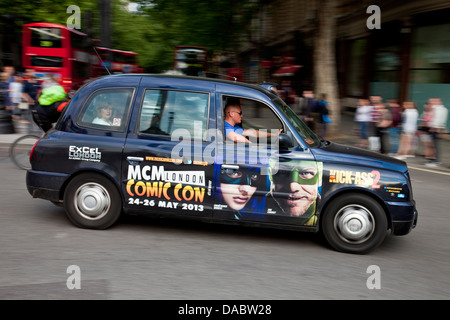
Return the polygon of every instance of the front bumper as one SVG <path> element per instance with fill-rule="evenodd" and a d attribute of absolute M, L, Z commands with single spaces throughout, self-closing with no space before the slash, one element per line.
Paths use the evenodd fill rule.
<path fill-rule="evenodd" d="M 389 212 L 391 217 L 391 222 L 392 234 L 400 236 L 410 233 L 410 231 L 416 227 L 418 219 L 418 212 L 415 206 L 415 201 L 410 202 L 387 202 Z"/>

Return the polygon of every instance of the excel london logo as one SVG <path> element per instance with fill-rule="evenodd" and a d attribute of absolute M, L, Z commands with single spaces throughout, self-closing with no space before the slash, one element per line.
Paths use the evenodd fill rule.
<path fill-rule="evenodd" d="M 68 155 L 69 160 L 79 160 L 83 161 L 100 162 L 101 160 L 102 155 L 100 151 L 98 151 L 98 148 L 87 147 L 85 146 L 80 147 L 71 145 L 70 147 L 69 145 L 69 157 Z"/>

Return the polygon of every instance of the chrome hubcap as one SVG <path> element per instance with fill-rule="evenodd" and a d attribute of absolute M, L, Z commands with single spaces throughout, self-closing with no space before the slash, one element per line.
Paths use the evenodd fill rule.
<path fill-rule="evenodd" d="M 79 215 L 86 219 L 91 220 L 96 220 L 100 219 L 105 216 L 108 212 L 111 205 L 111 199 L 109 194 L 105 188 L 101 185 L 96 183 L 86 183 L 78 188 L 74 199 L 75 203 L 75 207 Z"/>
<path fill-rule="evenodd" d="M 334 226 L 335 230 L 341 239 L 349 243 L 355 244 L 362 243 L 371 237 L 375 229 L 375 221 L 370 211 L 364 207 L 359 205 L 348 205 L 340 210 L 335 217 Z"/>

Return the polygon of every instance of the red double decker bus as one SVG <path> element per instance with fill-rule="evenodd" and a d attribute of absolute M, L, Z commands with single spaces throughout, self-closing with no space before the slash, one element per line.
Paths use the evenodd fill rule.
<path fill-rule="evenodd" d="M 142 68 L 138 65 L 137 60 L 138 54 L 134 52 L 114 49 L 102 47 L 96 47 L 95 49 L 101 61 L 95 66 L 96 70 L 95 74 L 101 75 L 102 74 L 107 74 L 106 68 L 111 73 L 137 73 L 142 72 Z"/>
<path fill-rule="evenodd" d="M 92 65 L 94 61 L 93 57 L 88 47 L 88 36 L 85 34 L 58 24 L 48 23 L 31 23 L 23 25 L 22 44 L 22 64 L 24 68 L 31 68 L 35 70 L 37 76 L 45 78 L 47 74 L 52 74 L 66 90 L 75 89 L 82 85 L 84 81 L 92 76 Z"/>
<path fill-rule="evenodd" d="M 92 43 L 87 35 L 76 30 L 67 28 L 66 26 L 50 23 L 41 23 L 31 23 L 23 25 L 22 46 L 22 64 L 24 69 L 29 68 L 34 69 L 37 76 L 44 78 L 49 74 L 53 75 L 67 91 L 71 89 L 78 89 L 84 82 L 90 78 L 99 76 L 107 73 L 106 68 L 112 73 L 131 73 L 142 72 L 136 61 L 137 53 L 129 51 L 125 51 L 99 47 L 96 53 L 91 43 Z"/>

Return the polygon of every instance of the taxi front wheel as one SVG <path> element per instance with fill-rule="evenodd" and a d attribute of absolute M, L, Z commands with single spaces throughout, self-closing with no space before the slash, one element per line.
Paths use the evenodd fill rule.
<path fill-rule="evenodd" d="M 331 246 L 337 250 L 342 252 L 362 254 L 372 250 L 382 243 L 386 235 L 388 225 L 387 218 L 383 209 L 379 203 L 368 196 L 360 194 L 348 194 L 335 199 L 324 211 L 322 221 L 322 231 L 326 239 Z"/>
<path fill-rule="evenodd" d="M 108 179 L 101 175 L 89 173 L 77 176 L 70 182 L 65 191 L 64 196 L 64 207 L 69 220 L 75 225 L 82 228 L 95 229 L 106 229 L 116 222 L 121 213 L 122 205 L 120 195 L 115 185 Z"/>

